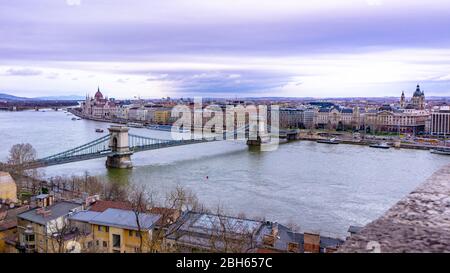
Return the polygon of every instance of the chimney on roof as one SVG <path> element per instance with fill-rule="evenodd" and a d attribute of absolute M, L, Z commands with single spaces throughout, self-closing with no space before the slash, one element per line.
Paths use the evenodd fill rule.
<path fill-rule="evenodd" d="M 291 253 L 299 253 L 300 249 L 299 244 L 294 242 L 289 242 L 287 247 L 287 251 Z"/>
<path fill-rule="evenodd" d="M 279 227 L 277 222 L 273 222 L 272 224 L 271 235 L 275 237 L 279 236 L 278 235 Z"/>
<path fill-rule="evenodd" d="M 41 194 L 36 197 L 37 206 L 41 208 L 43 208 L 48 207 L 53 205 L 54 201 L 54 196 L 50 194 Z"/>
<path fill-rule="evenodd" d="M 304 252 L 311 253 L 319 253 L 320 251 L 320 234 L 310 233 L 304 233 Z"/>
<path fill-rule="evenodd" d="M 88 196 L 85 200 L 85 208 L 87 208 L 93 204 L 100 200 L 100 196 L 98 195 L 94 195 L 92 196 Z"/>
<path fill-rule="evenodd" d="M 268 235 L 264 235 L 263 240 L 263 244 L 267 246 L 274 247 L 275 241 L 275 237 L 273 235 L 269 234 Z"/>
<path fill-rule="evenodd" d="M 36 210 L 36 212 L 38 215 L 42 215 L 44 218 L 50 216 L 51 216 L 52 213 L 51 210 L 47 210 L 44 208 L 40 208 Z"/>

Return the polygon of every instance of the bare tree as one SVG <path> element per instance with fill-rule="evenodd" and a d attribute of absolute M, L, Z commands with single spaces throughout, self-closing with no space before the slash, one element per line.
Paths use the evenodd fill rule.
<path fill-rule="evenodd" d="M 27 143 L 25 144 L 21 143 L 23 144 L 16 144 L 12 146 L 9 152 L 8 163 L 8 164 L 15 165 L 21 165 L 25 163 L 34 161 L 36 159 L 37 153 L 36 151 L 31 144 Z"/>
<path fill-rule="evenodd" d="M 11 147 L 7 161 L 7 163 L 12 172 L 21 175 L 27 176 L 36 177 L 37 172 L 30 170 L 25 170 L 24 164 L 34 161 L 36 159 L 37 153 L 31 144 L 25 143 L 27 144 L 16 144 Z"/>
<path fill-rule="evenodd" d="M 130 194 L 135 190 L 133 189 L 130 191 L 126 185 L 121 185 L 120 183 L 112 182 L 105 182 L 103 188 L 103 196 L 105 200 L 122 201 L 128 201 L 129 194 Z"/>
<path fill-rule="evenodd" d="M 48 252 L 50 251 L 53 253 L 65 253 L 73 251 L 72 249 L 68 249 L 68 242 L 72 242 L 79 243 L 79 240 L 83 235 L 77 227 L 71 224 L 71 222 L 67 219 L 62 219 L 62 222 L 55 222 L 51 227 L 49 231 L 48 237 L 49 248 Z"/>
<path fill-rule="evenodd" d="M 188 210 L 200 212 L 205 210 L 204 206 L 200 203 L 196 195 L 191 191 L 186 189 L 179 185 L 175 189 L 167 194 L 165 202 L 165 207 L 178 210 Z"/>
<path fill-rule="evenodd" d="M 143 233 L 144 230 L 142 226 L 141 219 L 141 214 L 146 212 L 147 208 L 151 207 L 153 203 L 152 194 L 147 189 L 146 185 L 134 185 L 130 187 L 128 195 L 128 200 L 132 207 L 133 213 L 134 211 L 137 226 L 137 230 L 140 242 L 139 243 L 139 252 L 141 253 L 143 252 L 144 242 L 145 239 L 150 240 L 150 238 L 144 238 Z"/>
<path fill-rule="evenodd" d="M 164 202 L 161 207 L 153 207 L 149 212 L 160 215 L 160 218 L 154 231 L 152 239 L 149 243 L 148 249 L 153 252 L 157 251 L 170 252 L 175 252 L 179 250 L 173 247 L 169 249 L 163 248 L 166 246 L 163 242 L 165 237 L 169 236 L 176 232 L 176 228 L 172 228 L 174 224 L 181 215 L 183 211 L 191 211 L 202 212 L 207 211 L 199 201 L 197 197 L 193 192 L 178 185 L 175 189 L 168 193 L 166 195 Z"/>
<path fill-rule="evenodd" d="M 299 232 L 301 231 L 301 227 L 296 223 L 291 220 L 285 225 L 290 229 L 288 230 L 290 230 L 294 232 Z"/>
<path fill-rule="evenodd" d="M 210 216 L 211 224 L 210 222 L 211 232 L 209 242 L 209 247 L 212 252 L 239 253 L 247 253 L 251 251 L 256 247 L 255 228 L 252 224 L 252 220 L 247 220 L 243 214 L 241 214 L 237 217 L 225 216 L 224 209 L 219 205 L 216 210 L 215 215 Z"/>
<path fill-rule="evenodd" d="M 3 164 L 3 170 L 10 172 L 14 176 L 22 181 L 31 182 L 31 186 L 33 193 L 37 192 L 41 182 L 40 179 L 43 174 L 38 172 L 38 170 L 34 169 L 27 170 L 25 167 L 26 163 L 36 160 L 37 155 L 36 151 L 31 144 L 25 143 L 27 144 L 21 143 L 23 144 L 16 144 L 11 147 L 7 161 L 7 164 Z"/>

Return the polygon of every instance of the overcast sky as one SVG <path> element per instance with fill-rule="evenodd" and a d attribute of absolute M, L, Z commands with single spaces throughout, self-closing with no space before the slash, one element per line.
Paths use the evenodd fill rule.
<path fill-rule="evenodd" d="M 139 96 L 147 98 L 199 96 L 210 97 L 281 96 L 310 97 L 399 96 L 404 89 L 410 97 L 417 83 L 421 84 L 427 95 L 450 95 L 450 0 L 317 0 L 311 1 L 289 0 L 61 0 L 0 0 L 0 92 L 23 96 L 44 96 L 94 93 L 99 85 L 105 95 L 119 98 Z"/>

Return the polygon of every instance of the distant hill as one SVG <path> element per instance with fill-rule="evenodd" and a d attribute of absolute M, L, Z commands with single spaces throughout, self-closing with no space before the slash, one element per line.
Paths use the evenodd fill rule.
<path fill-rule="evenodd" d="M 81 96 L 73 95 L 61 96 L 57 96 L 37 97 L 33 98 L 21 97 L 3 93 L 0 93 L 0 100 L 11 101 L 29 101 L 44 100 L 63 101 L 84 100 L 85 98 Z"/>
<path fill-rule="evenodd" d="M 21 97 L 16 96 L 2 93 L 0 93 L 0 100 L 13 101 L 23 101 L 30 100 L 29 98 Z"/>
<path fill-rule="evenodd" d="M 56 96 L 38 97 L 37 97 L 33 99 L 44 100 L 77 100 L 77 101 L 81 100 L 85 100 L 85 97 L 74 95 L 69 95 L 65 96 Z"/>

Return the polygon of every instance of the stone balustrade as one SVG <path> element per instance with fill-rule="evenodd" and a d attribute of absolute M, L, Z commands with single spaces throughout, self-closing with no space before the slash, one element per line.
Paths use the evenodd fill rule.
<path fill-rule="evenodd" d="M 351 252 L 409 252 L 431 252 L 435 253 L 446 252 L 450 252 L 450 165 L 442 168 L 431 176 L 428 180 L 391 208 L 381 217 L 365 226 L 359 233 L 351 236 L 338 251 L 344 253 Z"/>

